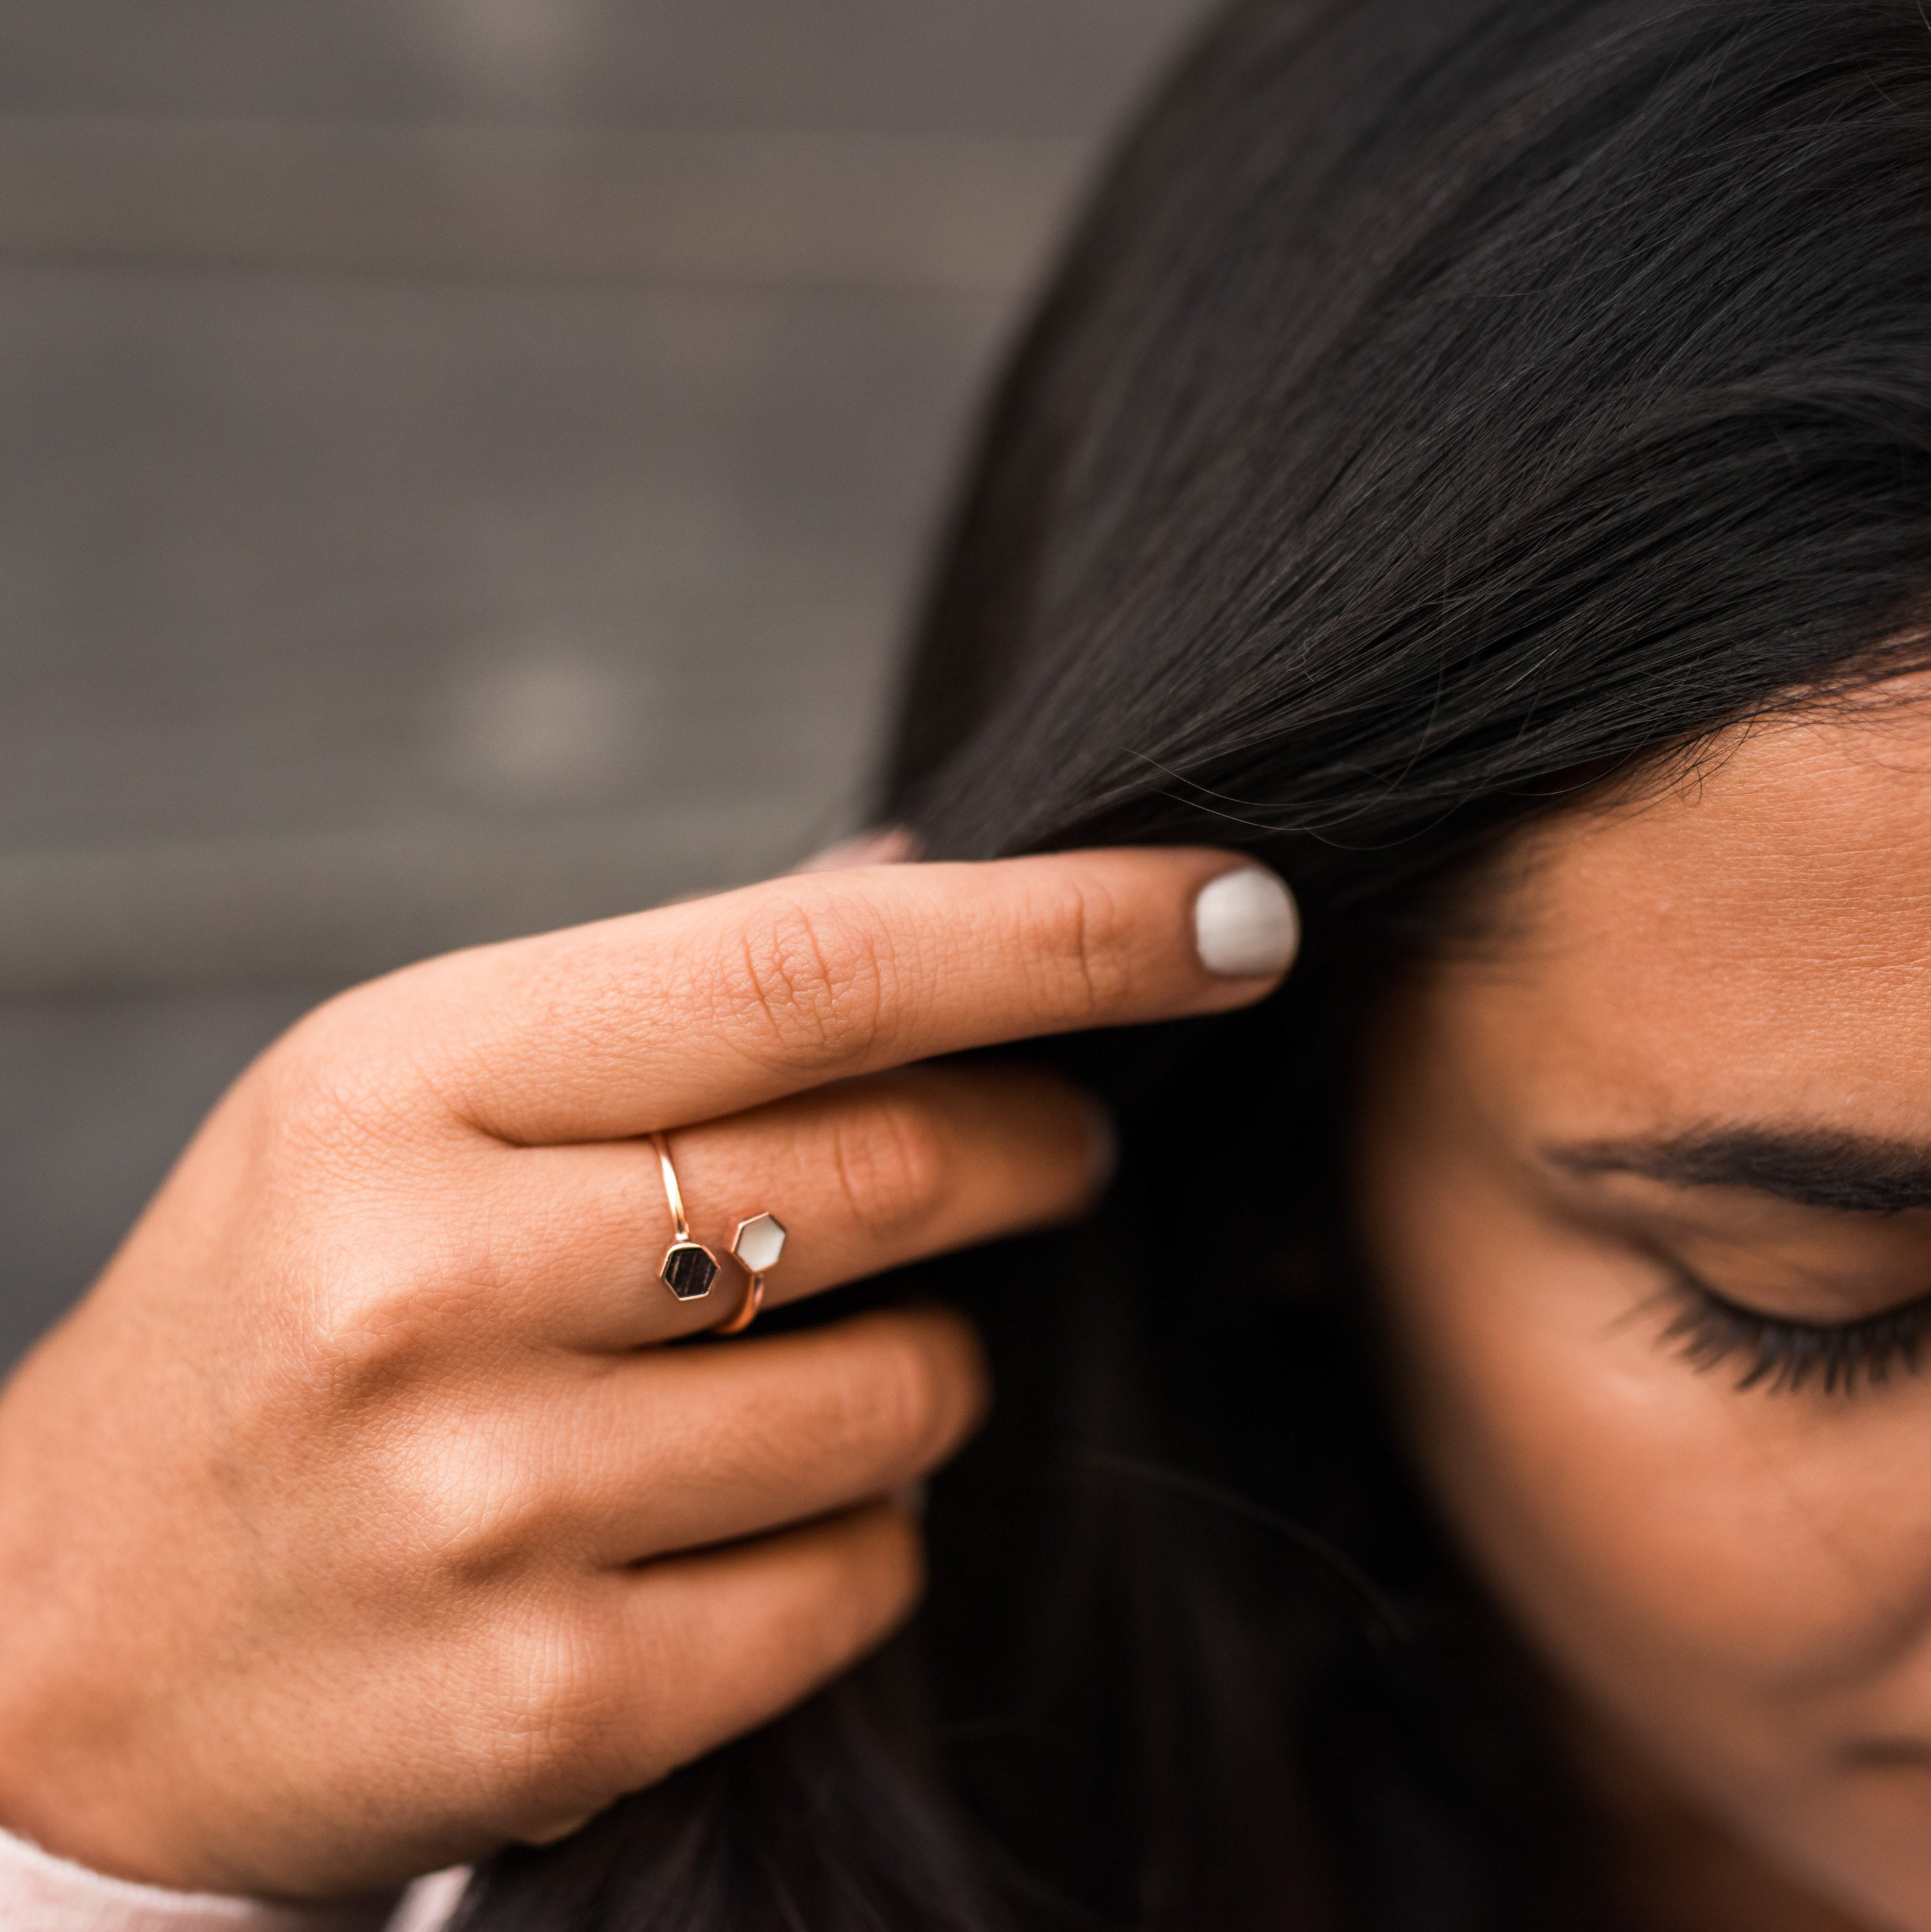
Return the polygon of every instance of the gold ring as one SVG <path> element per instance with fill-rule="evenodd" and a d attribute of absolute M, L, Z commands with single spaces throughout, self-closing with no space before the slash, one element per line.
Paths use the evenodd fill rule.
<path fill-rule="evenodd" d="M 658 1157 L 664 1187 L 675 1232 L 657 1273 L 668 1291 L 681 1302 L 702 1299 L 709 1295 L 719 1271 L 719 1262 L 709 1249 L 693 1238 L 666 1136 L 655 1131 L 649 1136 Z M 737 1334 L 749 1326 L 763 1306 L 766 1275 L 779 1262 L 788 1234 L 783 1224 L 769 1213 L 760 1213 L 738 1222 L 729 1252 L 748 1278 L 748 1292 L 734 1313 L 715 1325 L 715 1333 Z"/>

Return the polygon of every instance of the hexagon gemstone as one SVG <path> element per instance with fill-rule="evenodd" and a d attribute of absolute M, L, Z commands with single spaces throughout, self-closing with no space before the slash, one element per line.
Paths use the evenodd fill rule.
<path fill-rule="evenodd" d="M 773 1215 L 761 1214 L 740 1224 L 733 1243 L 732 1252 L 748 1273 L 762 1274 L 775 1265 L 781 1257 L 787 1238 L 787 1229 Z"/>
<path fill-rule="evenodd" d="M 693 1242 L 674 1243 L 665 1253 L 659 1276 L 670 1291 L 680 1300 L 700 1299 L 709 1293 L 718 1271 L 718 1264 L 706 1249 Z"/>

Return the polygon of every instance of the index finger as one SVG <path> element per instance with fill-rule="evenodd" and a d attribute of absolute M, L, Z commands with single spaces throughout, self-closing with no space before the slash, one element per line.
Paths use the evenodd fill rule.
<path fill-rule="evenodd" d="M 622 1138 L 723 1115 L 820 1084 L 950 1052 L 1063 1031 L 1210 1012 L 1246 1005 L 1270 991 L 1291 960 L 1298 934 L 1291 898 L 1275 875 L 1234 854 L 1204 848 L 1114 848 L 982 862 L 886 866 L 785 878 L 729 893 L 429 962 L 391 982 L 394 1023 L 409 1028 L 409 1054 L 464 1119 L 522 1144 Z"/>

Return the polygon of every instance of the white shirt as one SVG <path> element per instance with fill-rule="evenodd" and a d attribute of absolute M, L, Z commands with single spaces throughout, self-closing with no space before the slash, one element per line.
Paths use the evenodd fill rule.
<path fill-rule="evenodd" d="M 25 1840 L 0 1831 L 0 1932 L 441 1932 L 455 1907 L 469 1874 L 462 1867 L 429 1875 L 395 1896 L 345 1905 L 289 1905 L 233 1896 L 180 1892 L 109 1877 L 49 1854 Z"/>

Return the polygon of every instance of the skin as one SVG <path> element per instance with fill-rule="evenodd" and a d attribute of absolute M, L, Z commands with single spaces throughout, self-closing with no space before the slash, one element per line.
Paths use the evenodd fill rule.
<path fill-rule="evenodd" d="M 1610 1819 L 1628 1903 L 1657 1932 L 1931 1932 L 1931 1334 L 1921 1376 L 1899 1360 L 1880 1383 L 1741 1388 L 1750 1350 L 1699 1364 L 1666 1331 L 1695 1300 L 1676 1280 L 1685 1270 L 1737 1305 L 1814 1324 L 1839 1324 L 1913 1300 L 1931 1289 L 1930 1207 L 1931 1124 L 1931 711 L 1912 691 L 1843 713 L 1767 725 L 1726 741 L 1696 780 L 1548 824 L 1513 853 L 1495 884 L 1488 940 L 1432 964 L 1396 992 L 1372 1044 L 1362 1127 L 1363 1211 L 1415 1450 L 1466 1547 L 1560 1684 L 1579 1763 Z M 1669 1174 L 1666 1151 L 1717 1129 L 1792 1136 L 1797 1168 Z M 1884 1214 L 1792 1201 L 1796 1170 L 1873 1165 L 1891 1190 Z"/>
<path fill-rule="evenodd" d="M 325 1008 L 268 1054 L 217 1112 L 94 1295 L 16 1378 L 0 1414 L 0 1821 L 92 1865 L 168 1884 L 302 1895 L 339 1894 L 559 1828 L 784 1706 L 879 1639 L 917 1591 L 915 1526 L 886 1498 L 957 1444 L 985 1400 L 970 1336 L 941 1314 L 910 1311 L 703 1349 L 652 1347 L 716 1318 L 649 1292 L 668 1223 L 642 1132 L 670 1126 L 690 1200 L 768 1207 L 796 1230 L 773 1300 L 1078 1208 L 1093 1181 L 1089 1123 L 1078 1098 L 1030 1075 L 893 1069 L 974 1042 L 1243 1004 L 1267 986 L 1204 975 L 1186 943 L 1187 908 L 1225 856 L 1184 852 L 839 872 L 430 964 Z M 1912 1303 L 1930 1281 L 1931 1203 L 1931 710 L 1914 701 L 1765 728 L 1721 746 L 1696 782 L 1554 821 L 1509 855 L 1486 943 L 1434 963 L 1390 1000 L 1365 1070 L 1362 1202 L 1414 1448 L 1452 1522 L 1560 1687 L 1561 1718 L 1610 1826 L 1627 1904 L 1650 1932 L 1931 1931 L 1931 1368 L 1825 1386 L 1741 1388 L 1750 1349 L 1698 1362 L 1669 1329 L 1696 1303 L 1687 1276 L 1740 1307 L 1817 1328 Z M 1890 1189 L 1882 1213 L 1794 1199 L 1822 1170 Z M 1746 1133 L 1802 1155 L 1723 1180 Z"/>
<path fill-rule="evenodd" d="M 0 1415 L 0 1825 L 100 1871 L 182 1888 L 319 1898 L 373 1890 L 516 1839 L 544 1840 L 787 1706 L 874 1645 L 908 1612 L 921 1584 L 916 1522 L 894 1498 L 960 1444 L 987 1400 L 976 1346 L 957 1317 L 916 1307 L 692 1348 L 663 1348 L 733 1314 L 746 1290 L 730 1267 L 707 1303 L 678 1303 L 654 1277 L 673 1229 L 649 1132 L 667 1130 L 696 1237 L 723 1253 L 737 1216 L 770 1211 L 792 1232 L 769 1292 L 772 1304 L 1080 1210 L 1099 1178 L 1102 1135 L 1081 1096 L 1036 1072 L 910 1063 L 1021 1036 L 1235 1007 L 1264 994 L 1275 976 L 1216 976 L 1195 953 L 1192 909 L 1200 889 L 1242 862 L 1180 850 L 835 870 L 430 962 L 345 995 L 301 1022 L 243 1076 L 205 1124 L 98 1285 L 12 1379 Z"/>

